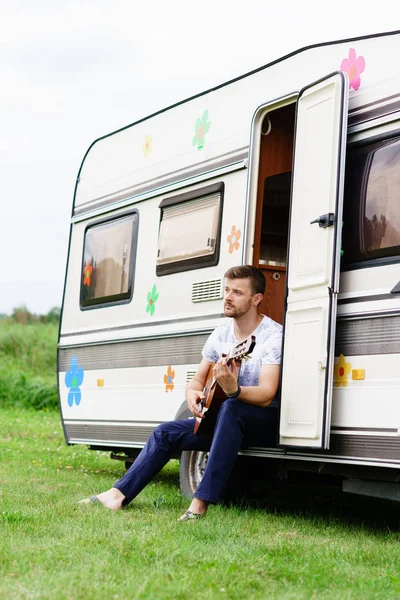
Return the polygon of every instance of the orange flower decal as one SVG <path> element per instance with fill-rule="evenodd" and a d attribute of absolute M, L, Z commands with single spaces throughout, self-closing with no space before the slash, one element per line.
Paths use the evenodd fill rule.
<path fill-rule="evenodd" d="M 92 265 L 90 264 L 90 260 L 88 259 L 85 264 L 83 272 L 84 276 L 83 284 L 89 286 L 91 285 L 91 276 L 93 269 Z"/>
<path fill-rule="evenodd" d="M 229 253 L 232 254 L 234 250 L 238 250 L 240 246 L 240 244 L 238 240 L 241 238 L 241 231 L 236 229 L 236 225 L 233 225 L 231 229 L 231 233 L 227 236 L 227 240 L 229 244 Z"/>
<path fill-rule="evenodd" d="M 347 379 L 348 375 L 350 374 L 352 369 L 351 364 L 345 361 L 345 357 L 341 354 L 339 358 L 339 361 L 335 364 L 334 369 L 335 384 L 339 387 L 341 385 L 346 388 L 348 382 Z"/>
<path fill-rule="evenodd" d="M 174 383 L 173 381 L 175 376 L 175 372 L 172 370 L 172 366 L 168 366 L 167 372 L 164 376 L 165 390 L 166 392 L 171 391 L 173 391 L 174 387 Z"/>

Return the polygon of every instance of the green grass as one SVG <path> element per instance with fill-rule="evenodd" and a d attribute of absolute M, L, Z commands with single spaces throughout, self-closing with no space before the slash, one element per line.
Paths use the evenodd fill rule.
<path fill-rule="evenodd" d="M 42 408 L 55 408 L 58 404 L 56 377 L 56 361 L 58 325 L 51 323 L 35 323 L 27 325 L 9 322 L 5 319 L 0 319 L 0 407 L 8 406 Z"/>
<path fill-rule="evenodd" d="M 319 599 L 400 598 L 400 542 L 398 513 L 381 502 L 341 496 L 332 501 L 330 496 L 316 495 L 305 489 L 301 492 L 288 488 L 270 495 L 265 506 L 248 504 L 212 507 L 204 521 L 179 523 L 175 520 L 187 506 L 178 489 L 178 464 L 173 460 L 152 484 L 125 510 L 115 513 L 97 506 L 80 506 L 77 500 L 108 488 L 124 473 L 123 463 L 111 461 L 106 452 L 90 452 L 84 447 L 69 447 L 65 445 L 57 412 L 2 408 L 0 412 L 0 597 L 9 599 L 144 599 Z"/>

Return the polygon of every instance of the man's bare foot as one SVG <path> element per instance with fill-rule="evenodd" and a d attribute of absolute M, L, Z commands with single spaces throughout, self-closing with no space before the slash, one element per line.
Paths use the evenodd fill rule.
<path fill-rule="evenodd" d="M 203 516 L 205 516 L 207 512 L 208 504 L 208 502 L 198 498 L 193 498 L 188 510 L 194 514 L 199 514 Z"/>
<path fill-rule="evenodd" d="M 79 501 L 79 504 L 99 503 L 108 509 L 116 511 L 121 509 L 125 497 L 119 489 L 115 488 L 111 488 L 111 489 L 107 491 L 83 500 Z"/>
<path fill-rule="evenodd" d="M 188 509 L 177 521 L 185 521 L 195 519 L 202 518 L 206 516 L 208 506 L 208 502 L 197 498 L 193 498 L 191 504 Z"/>

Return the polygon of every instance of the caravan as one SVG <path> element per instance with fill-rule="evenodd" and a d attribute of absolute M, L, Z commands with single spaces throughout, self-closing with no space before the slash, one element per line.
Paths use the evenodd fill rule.
<path fill-rule="evenodd" d="M 280 421 L 276 446 L 246 449 L 244 456 L 262 458 L 284 475 L 294 470 L 336 475 L 346 491 L 400 500 L 400 70 L 396 61 L 400 45 L 400 31 L 304 48 L 241 77 L 168 108 L 93 142 L 83 160 L 75 187 L 58 349 L 58 376 L 61 413 L 66 442 L 109 451 L 127 463 L 135 459 L 154 428 L 162 422 L 188 416 L 183 392 L 201 359 L 201 349 L 209 333 L 222 322 L 223 273 L 236 264 L 253 264 L 263 271 L 268 287 L 260 310 L 284 326 Z M 193 492 L 202 476 L 207 454 L 187 451 L 181 457 L 181 480 L 184 493 Z"/>

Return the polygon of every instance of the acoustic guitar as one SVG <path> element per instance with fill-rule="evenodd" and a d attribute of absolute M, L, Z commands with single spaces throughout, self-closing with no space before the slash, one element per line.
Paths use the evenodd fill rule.
<path fill-rule="evenodd" d="M 209 369 L 205 385 L 203 391 L 205 397 L 200 404 L 203 418 L 196 417 L 194 428 L 194 433 L 197 434 L 212 436 L 216 422 L 217 416 L 220 408 L 222 404 L 227 398 L 224 392 L 217 382 L 214 376 L 213 371 L 215 364 L 214 362 Z M 228 366 L 234 361 L 239 365 L 240 362 L 247 359 L 254 348 L 256 343 L 256 339 L 253 335 L 237 345 L 225 356 Z"/>

